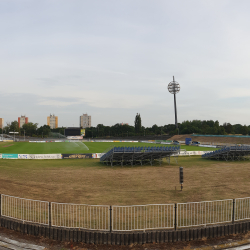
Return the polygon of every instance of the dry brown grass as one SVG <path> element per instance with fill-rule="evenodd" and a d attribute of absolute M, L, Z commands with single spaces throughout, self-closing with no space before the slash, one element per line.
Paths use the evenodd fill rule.
<path fill-rule="evenodd" d="M 204 160 L 199 157 L 179 157 L 179 162 L 178 166 L 173 159 L 171 165 L 165 164 L 158 166 L 115 167 L 113 168 L 100 164 L 98 160 L 77 159 L 75 160 L 0 160 L 0 193 L 21 197 L 59 202 L 112 205 L 160 204 L 167 203 L 200 201 L 244 197 L 249 196 L 250 162 L 220 162 Z M 179 177 L 179 166 L 184 166 L 184 189 L 180 192 Z"/>

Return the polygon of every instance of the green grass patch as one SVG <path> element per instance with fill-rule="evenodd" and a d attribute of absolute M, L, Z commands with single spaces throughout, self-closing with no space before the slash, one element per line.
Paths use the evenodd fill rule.
<path fill-rule="evenodd" d="M 122 147 L 122 146 L 126 147 L 130 147 L 135 146 L 146 147 L 173 146 L 175 145 L 164 145 L 158 144 L 140 143 L 118 142 L 83 142 L 85 143 L 79 142 L 58 142 L 40 143 L 18 142 L 0 142 L 0 153 L 24 154 L 50 154 L 59 153 L 63 154 L 95 153 L 101 153 L 113 146 Z M 215 148 L 209 148 L 193 146 L 189 146 L 181 145 L 181 149 L 185 149 L 188 151 L 213 151 Z"/>

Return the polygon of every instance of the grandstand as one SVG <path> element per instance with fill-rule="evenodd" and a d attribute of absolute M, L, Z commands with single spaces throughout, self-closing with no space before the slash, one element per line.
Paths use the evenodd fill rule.
<path fill-rule="evenodd" d="M 202 155 L 202 158 L 210 159 L 223 160 L 227 161 L 242 160 L 249 159 L 250 153 L 250 146 L 232 146 L 230 147 L 225 147 L 219 150 L 218 150 Z"/>
<path fill-rule="evenodd" d="M 111 166 L 116 165 L 132 165 L 130 166 L 137 165 L 144 165 L 148 164 L 153 165 L 153 163 L 157 162 L 161 165 L 163 158 L 168 158 L 170 164 L 170 156 L 173 155 L 177 155 L 180 151 L 180 146 L 175 146 L 177 147 L 114 147 L 108 150 L 100 159 L 101 162 Z"/>

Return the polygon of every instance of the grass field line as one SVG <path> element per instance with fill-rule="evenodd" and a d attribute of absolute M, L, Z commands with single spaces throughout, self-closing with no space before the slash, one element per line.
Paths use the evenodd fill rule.
<path fill-rule="evenodd" d="M 86 144 L 82 142 L 80 143 L 84 144 L 84 147 L 87 148 L 88 151 L 89 149 L 86 145 Z"/>

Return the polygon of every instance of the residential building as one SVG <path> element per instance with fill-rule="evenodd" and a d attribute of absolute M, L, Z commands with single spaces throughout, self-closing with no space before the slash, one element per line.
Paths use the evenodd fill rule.
<path fill-rule="evenodd" d="M 52 129 L 58 128 L 58 116 L 53 115 L 49 114 L 51 115 L 47 117 L 47 125 L 50 126 L 51 130 Z"/>
<path fill-rule="evenodd" d="M 87 128 L 91 127 L 91 116 L 88 116 L 87 112 L 85 115 L 84 113 L 81 117 L 80 115 L 80 127 L 83 128 Z"/>
<path fill-rule="evenodd" d="M 28 123 L 28 117 L 24 116 L 20 116 L 22 117 L 18 117 L 18 120 L 19 128 L 22 128 L 23 125 Z"/>
<path fill-rule="evenodd" d="M 0 128 L 3 129 L 4 127 L 4 119 L 2 118 L 0 118 Z"/>

